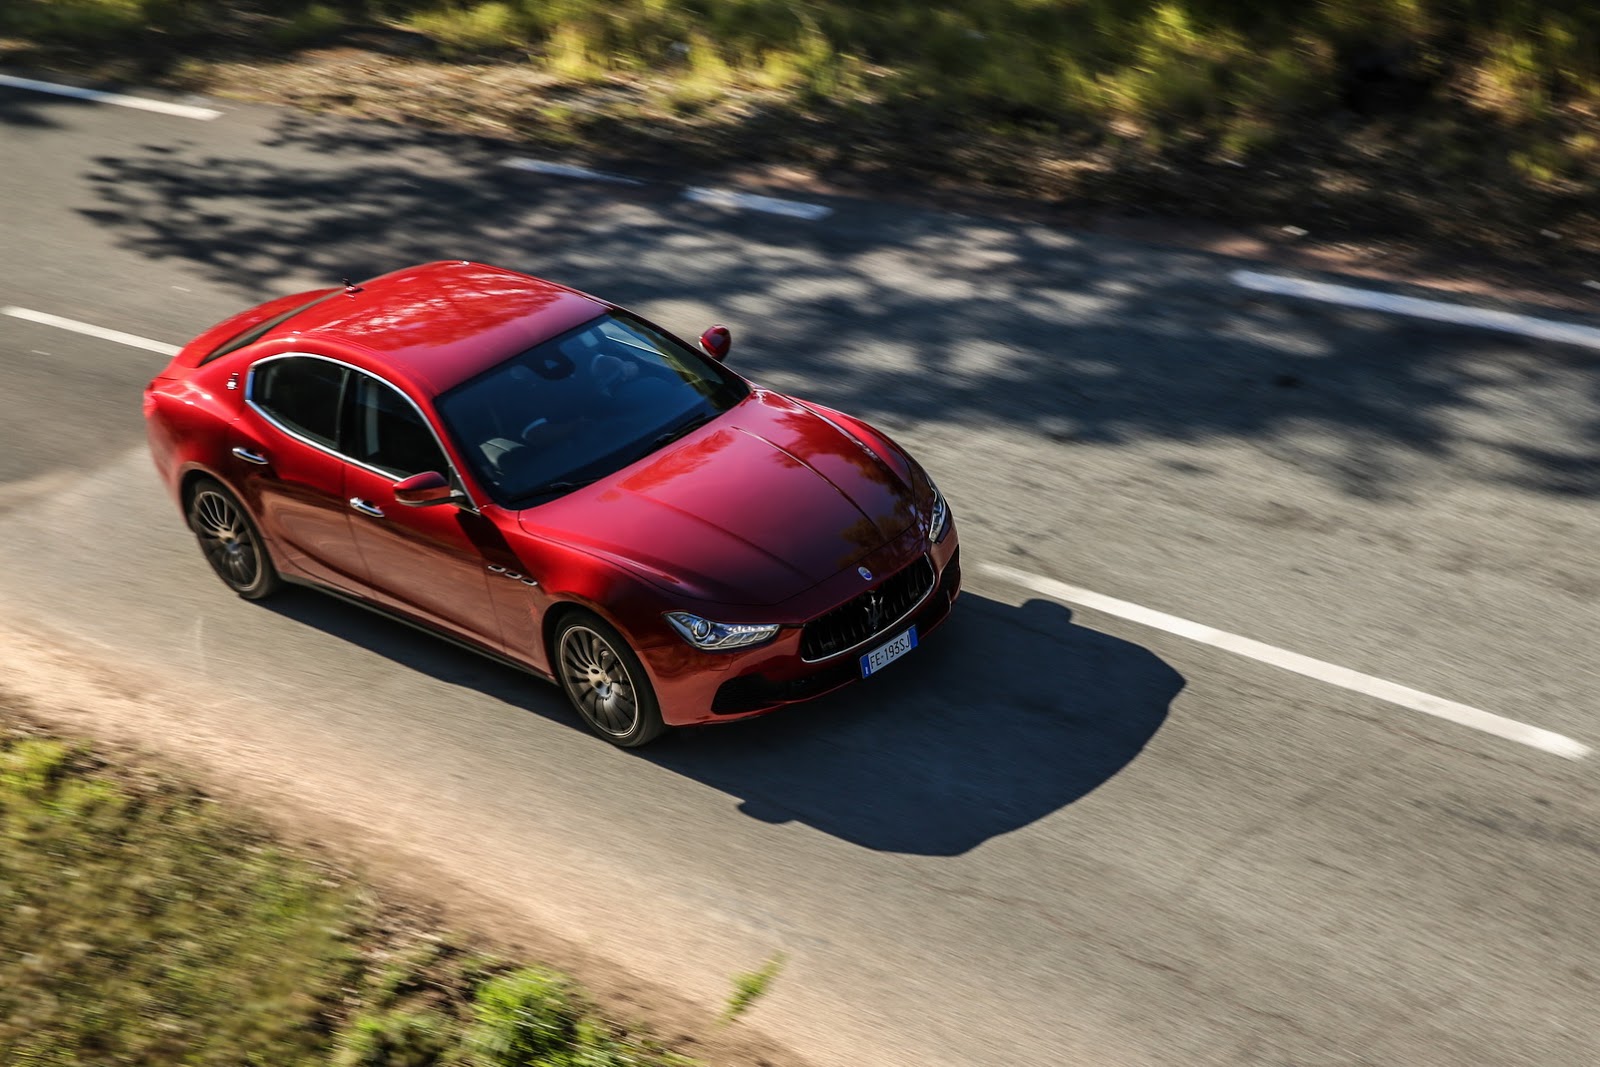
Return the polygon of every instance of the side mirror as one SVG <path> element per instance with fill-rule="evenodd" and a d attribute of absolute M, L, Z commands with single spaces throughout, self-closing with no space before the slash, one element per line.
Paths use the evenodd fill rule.
<path fill-rule="evenodd" d="M 700 345 L 705 352 L 713 358 L 720 361 L 725 359 L 731 347 L 731 333 L 727 326 L 721 325 L 714 325 L 706 330 L 701 336 L 699 340 Z"/>
<path fill-rule="evenodd" d="M 393 490 L 396 501 L 409 507 L 427 507 L 451 503 L 460 497 L 443 474 L 435 471 L 426 471 L 411 476 L 393 484 Z"/>

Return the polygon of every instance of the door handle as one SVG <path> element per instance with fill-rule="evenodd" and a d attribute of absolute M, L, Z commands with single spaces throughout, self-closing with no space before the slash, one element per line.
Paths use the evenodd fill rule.
<path fill-rule="evenodd" d="M 383 517 L 384 513 L 382 509 L 358 497 L 354 497 L 349 500 L 350 507 L 364 514 L 375 517 Z"/>
<path fill-rule="evenodd" d="M 233 447 L 231 451 L 233 455 L 247 462 L 258 465 L 267 465 L 269 462 L 268 458 L 264 455 L 253 452 L 241 447 Z"/>

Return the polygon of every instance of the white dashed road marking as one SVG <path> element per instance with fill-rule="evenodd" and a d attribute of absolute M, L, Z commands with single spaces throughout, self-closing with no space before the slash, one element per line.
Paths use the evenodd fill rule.
<path fill-rule="evenodd" d="M 524 158 L 507 159 L 502 165 L 512 168 L 552 176 L 636 186 L 646 184 L 641 180 L 594 170 L 584 167 L 556 162 Z"/>
<path fill-rule="evenodd" d="M 833 209 L 826 206 L 731 190 L 708 187 L 691 187 L 683 190 L 682 197 L 689 201 L 738 210 L 748 210 L 818 222 L 832 214 Z M 595 170 L 578 165 L 520 157 L 503 160 L 503 166 L 544 175 L 633 186 L 642 186 L 650 184 L 643 180 Z"/>
<path fill-rule="evenodd" d="M 219 110 L 71 86 L 0 74 L 0 86 L 34 91 L 202 121 L 214 119 L 223 114 Z"/>
<path fill-rule="evenodd" d="M 1254 660 L 1569 759 L 1581 759 L 1590 754 L 1590 747 L 1566 736 L 1283 649 L 1051 579 L 1001 565 L 983 564 L 984 571 L 1014 584 L 1055 599 L 1171 633 Z"/>
<path fill-rule="evenodd" d="M 708 187 L 692 187 L 685 191 L 684 198 L 696 202 L 743 210 L 751 210 L 797 218 L 812 221 L 823 219 L 832 213 L 832 209 L 826 206 Z"/>
<path fill-rule="evenodd" d="M 1253 291 L 1306 299 L 1521 335 L 1542 340 L 1600 349 L 1600 328 L 1515 313 L 1418 298 L 1253 271 L 1238 270 L 1231 273 L 1231 281 Z"/>
<path fill-rule="evenodd" d="M 180 347 L 135 335 L 33 310 L 12 306 L 0 307 L 0 313 L 10 317 L 54 327 L 168 356 L 174 356 L 180 351 Z"/>

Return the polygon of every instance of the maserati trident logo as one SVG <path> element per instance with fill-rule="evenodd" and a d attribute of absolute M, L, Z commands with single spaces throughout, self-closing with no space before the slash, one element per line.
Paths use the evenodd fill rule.
<path fill-rule="evenodd" d="M 874 591 L 867 595 L 867 607 L 869 627 L 871 631 L 876 631 L 881 624 L 882 604 L 882 598 L 880 592 Z"/>
<path fill-rule="evenodd" d="M 870 582 L 873 578 L 873 574 L 870 570 L 863 566 L 858 566 L 858 573 L 863 580 Z"/>

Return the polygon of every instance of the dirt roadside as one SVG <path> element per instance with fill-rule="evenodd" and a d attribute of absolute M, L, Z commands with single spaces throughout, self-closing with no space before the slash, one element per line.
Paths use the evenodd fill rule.
<path fill-rule="evenodd" d="M 104 754 L 164 770 L 199 787 L 218 800 L 250 808 L 284 842 L 308 854 L 325 867 L 351 872 L 419 929 L 452 931 L 462 940 L 502 956 L 551 965 L 576 978 L 605 1017 L 642 1029 L 676 1051 L 713 1067 L 808 1067 L 811 1062 L 774 1041 L 748 1020 L 719 1027 L 718 1015 L 727 1005 L 700 1003 L 539 922 L 527 896 L 509 895 L 490 880 L 433 861 L 373 830 L 363 810 L 340 807 L 292 774 L 292 757 L 269 763 L 197 728 L 173 730 L 174 724 L 196 721 L 183 710 L 215 697 L 149 670 L 118 661 L 108 651 L 18 620 L 18 614 L 0 606 L 0 718 L 25 718 L 51 731 L 92 740 Z"/>

